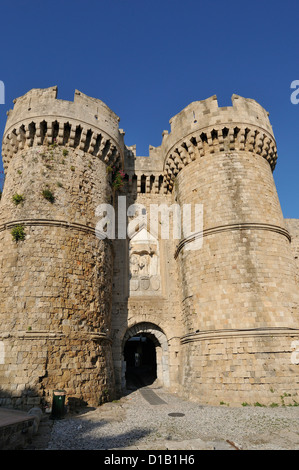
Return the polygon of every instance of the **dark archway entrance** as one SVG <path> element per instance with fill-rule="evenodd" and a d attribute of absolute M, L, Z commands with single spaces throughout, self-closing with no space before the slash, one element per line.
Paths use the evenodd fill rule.
<path fill-rule="evenodd" d="M 128 389 L 145 386 L 152 384 L 157 379 L 157 368 L 156 347 L 153 341 L 145 334 L 140 334 L 132 337 L 126 341 L 124 349 L 124 358 L 126 362 L 126 385 Z"/>
<path fill-rule="evenodd" d="M 139 381 L 139 386 L 145 385 L 149 385 L 157 379 L 157 385 L 161 386 L 170 387 L 169 377 L 168 342 L 166 335 L 159 326 L 149 322 L 140 322 L 130 327 L 124 335 L 122 342 L 121 371 L 121 382 L 123 391 L 129 388 L 126 377 L 130 378 L 130 374 L 134 374 L 135 378 L 141 375 L 141 384 Z M 139 370 L 135 363 L 135 354 L 138 342 L 145 345 L 143 346 L 147 363 L 142 364 Z M 132 350 L 134 353 L 134 362 L 132 362 Z M 140 342 L 141 336 L 147 339 Z M 133 341 L 128 341 L 133 338 Z M 135 343 L 135 346 L 130 344 Z"/>

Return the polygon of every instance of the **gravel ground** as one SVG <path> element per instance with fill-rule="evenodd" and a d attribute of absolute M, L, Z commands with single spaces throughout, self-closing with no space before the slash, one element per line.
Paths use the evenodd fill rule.
<path fill-rule="evenodd" d="M 149 449 L 153 450 L 166 449 L 177 450 L 181 449 L 232 450 L 236 447 L 245 450 L 299 450 L 299 407 L 281 407 L 273 408 L 249 406 L 238 408 L 232 408 L 222 405 L 217 407 L 205 406 L 184 400 L 153 386 L 151 390 L 166 403 L 154 404 L 148 402 L 142 394 L 142 389 L 133 391 L 118 401 L 106 404 L 94 409 L 90 408 L 84 409 L 77 414 L 68 414 L 61 420 L 49 421 L 48 428 L 48 438 L 41 440 L 42 444 L 38 445 L 38 437 L 31 447 L 52 450 L 100 450 Z M 185 416 L 171 417 L 168 413 L 180 413 Z M 41 433 L 45 432 L 45 425 Z"/>

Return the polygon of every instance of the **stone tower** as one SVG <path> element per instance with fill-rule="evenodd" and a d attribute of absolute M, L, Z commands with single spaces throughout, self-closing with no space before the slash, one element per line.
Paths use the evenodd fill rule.
<path fill-rule="evenodd" d="M 57 88 L 34 89 L 14 101 L 14 109 L 9 112 L 3 140 L 3 160 L 6 177 L 1 203 L 1 279 L 0 283 L 1 313 L 1 336 L 4 360 L 0 364 L 1 393 L 8 404 L 28 406 L 50 398 L 54 389 L 63 388 L 72 400 L 97 404 L 113 397 L 114 381 L 111 348 L 111 299 L 113 256 L 111 241 L 97 239 L 95 232 L 95 210 L 99 203 L 111 203 L 112 191 L 108 166 L 122 167 L 124 147 L 122 134 L 118 127 L 119 118 L 100 100 L 90 98 L 76 90 L 73 103 L 57 99 Z"/>
<path fill-rule="evenodd" d="M 234 403 L 277 400 L 289 388 L 298 391 L 296 368 L 291 362 L 290 352 L 294 334 L 298 334 L 298 287 L 295 282 L 296 270 L 290 244 L 291 238 L 284 221 L 272 174 L 277 160 L 276 144 L 266 111 L 256 101 L 232 95 L 232 107 L 219 108 L 215 96 L 203 101 L 191 104 L 171 120 L 171 133 L 164 138 L 161 148 L 165 159 L 165 177 L 168 191 L 172 191 L 180 205 L 201 203 L 203 207 L 203 231 L 180 240 L 175 252 L 180 276 L 182 301 L 181 310 L 185 333 L 181 339 L 181 369 L 183 387 L 191 397 L 204 396 L 207 401 L 214 404 L 221 401 Z M 198 249 L 191 246 L 201 239 Z"/>

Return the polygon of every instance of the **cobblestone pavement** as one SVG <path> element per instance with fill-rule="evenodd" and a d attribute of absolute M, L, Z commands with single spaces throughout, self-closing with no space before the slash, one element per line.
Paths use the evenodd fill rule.
<path fill-rule="evenodd" d="M 224 405 L 212 407 L 184 400 L 154 385 L 129 392 L 119 400 L 94 408 L 81 409 L 78 413 L 69 413 L 63 419 L 53 421 L 47 416 L 41 421 L 38 433 L 28 449 L 59 450 L 180 450 L 243 450 L 299 450 L 299 407 L 293 406 L 289 407 L 283 406 L 274 408 L 250 406 L 235 408 Z"/>

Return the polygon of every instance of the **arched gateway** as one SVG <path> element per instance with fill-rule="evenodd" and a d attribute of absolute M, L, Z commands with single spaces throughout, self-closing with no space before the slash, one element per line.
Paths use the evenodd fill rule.
<path fill-rule="evenodd" d="M 129 372 L 144 375 L 150 376 L 154 379 L 156 378 L 162 386 L 169 386 L 169 372 L 168 349 L 168 344 L 166 336 L 160 327 L 150 322 L 143 322 L 135 325 L 128 329 L 123 337 L 122 346 L 122 387 L 126 388 L 126 380 Z"/>

